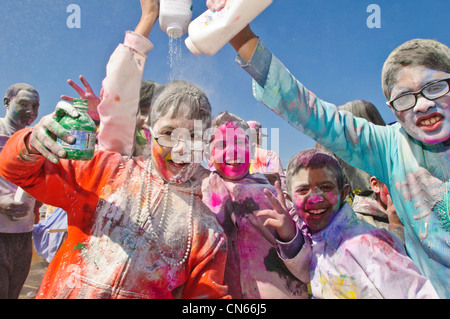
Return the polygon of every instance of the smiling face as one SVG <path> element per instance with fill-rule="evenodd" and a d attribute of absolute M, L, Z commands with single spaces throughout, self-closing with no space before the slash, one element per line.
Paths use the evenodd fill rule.
<path fill-rule="evenodd" d="M 336 177 L 331 170 L 326 167 L 314 168 L 300 169 L 291 179 L 291 184 L 292 200 L 295 208 L 299 216 L 306 224 L 310 229 L 313 234 L 327 227 L 330 222 L 339 210 L 343 201 L 349 190 L 349 186 L 345 185 L 342 191 L 339 189 Z"/>
<path fill-rule="evenodd" d="M 250 163 L 250 156 L 249 141 L 248 137 L 242 129 L 233 123 L 227 123 L 218 127 L 217 128 L 210 146 L 211 160 L 218 173 L 223 177 L 230 180 L 238 180 L 244 178 L 249 173 Z"/>
<path fill-rule="evenodd" d="M 187 117 L 189 110 L 188 105 L 182 105 L 174 118 L 171 118 L 171 112 L 167 112 L 164 116 L 160 117 L 154 124 L 152 129 L 155 135 L 151 140 L 151 144 L 152 160 L 155 168 L 163 179 L 171 183 L 181 183 L 186 181 L 191 178 L 201 161 L 194 160 L 202 157 L 202 149 L 192 151 L 188 149 L 184 141 L 192 139 L 201 139 L 201 133 L 195 125 L 195 120 Z M 156 139 L 164 136 L 174 139 L 181 140 L 173 147 L 166 147 L 159 145 Z M 194 154 L 200 151 L 200 155 L 196 154 Z M 200 136 L 197 136 L 199 132 Z"/>
<path fill-rule="evenodd" d="M 399 122 L 409 135 L 422 142 L 432 144 L 444 142 L 450 138 L 450 95 L 449 93 L 440 98 L 432 101 L 420 95 L 417 98 L 417 102 L 414 107 L 404 111 L 399 112 L 393 109 L 391 109 Z M 450 74 L 440 71 L 433 70 L 423 66 L 416 66 L 412 67 L 406 67 L 398 72 L 396 83 L 392 89 L 391 100 L 405 93 L 420 91 L 423 87 L 429 83 L 437 80 L 450 78 Z"/>

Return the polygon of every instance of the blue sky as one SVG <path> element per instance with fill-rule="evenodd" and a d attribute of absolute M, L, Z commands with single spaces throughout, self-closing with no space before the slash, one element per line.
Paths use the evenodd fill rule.
<path fill-rule="evenodd" d="M 414 38 L 433 38 L 450 46 L 449 24 L 450 0 L 316 0 L 312 1 L 294 0 L 274 0 L 272 4 L 251 23 L 252 28 L 272 51 L 304 85 L 324 100 L 338 105 L 356 99 L 366 99 L 377 106 L 386 122 L 391 122 L 395 120 L 387 106 L 381 90 L 381 68 L 389 53 L 401 43 Z M 25 82 L 34 86 L 40 93 L 41 103 L 38 119 L 44 115 L 51 113 L 62 94 L 75 96 L 75 92 L 65 81 L 70 78 L 79 84 L 78 75 L 83 74 L 98 95 L 107 62 L 118 43 L 122 41 L 126 30 L 133 30 L 140 17 L 139 0 L 2 0 L 0 10 L 2 14 L 0 21 L 0 91 L 4 93 L 9 85 L 18 82 Z M 156 26 L 149 36 L 155 47 L 149 54 L 143 78 L 165 83 L 174 79 L 182 79 L 190 81 L 201 87 L 207 93 L 212 105 L 214 115 L 226 110 L 236 114 L 247 120 L 259 120 L 269 133 L 278 131 L 278 150 L 284 166 L 295 153 L 315 144 L 312 140 L 291 127 L 287 123 L 252 97 L 250 77 L 234 63 L 235 51 L 228 44 L 214 56 L 193 56 L 184 45 L 185 36 L 170 43 L 168 36 Z M 81 10 L 81 28 L 67 28 L 66 21 L 70 14 L 67 9 L 70 4 L 77 4 Z M 376 4 L 380 7 L 381 28 L 368 28 L 367 19 L 372 13 L 366 11 L 370 4 Z M 193 17 L 200 15 L 206 8 L 204 0 L 193 0 Z M 180 52 L 170 66 L 170 47 Z M 0 116 L 4 116 L 5 111 L 2 107 Z"/>

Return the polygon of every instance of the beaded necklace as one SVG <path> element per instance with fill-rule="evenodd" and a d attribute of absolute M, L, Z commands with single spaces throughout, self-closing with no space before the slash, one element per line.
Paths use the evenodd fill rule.
<path fill-rule="evenodd" d="M 136 195 L 131 216 L 136 218 L 132 228 L 133 233 L 135 237 L 141 237 L 141 240 L 137 240 L 132 247 L 135 249 L 142 249 L 146 247 L 152 242 L 156 244 L 157 251 L 165 262 L 172 266 L 180 266 L 186 261 L 189 256 L 192 243 L 193 216 L 194 192 L 194 188 L 191 181 L 191 189 L 188 218 L 188 236 L 184 253 L 181 260 L 175 261 L 166 257 L 167 253 L 162 249 L 162 245 L 159 239 L 165 233 L 165 223 L 170 195 L 170 184 L 166 182 L 164 186 L 163 205 L 163 209 L 160 220 L 156 228 L 152 220 L 151 202 L 152 192 L 151 172 L 152 170 L 152 159 L 147 159 L 146 167 L 141 177 L 140 191 Z M 155 207 L 153 213 L 157 212 Z"/>

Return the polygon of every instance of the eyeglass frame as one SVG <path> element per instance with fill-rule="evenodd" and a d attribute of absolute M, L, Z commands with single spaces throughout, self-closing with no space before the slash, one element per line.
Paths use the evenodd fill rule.
<path fill-rule="evenodd" d="M 394 109 L 398 112 L 402 112 L 410 109 L 416 106 L 418 97 L 420 95 L 427 99 L 428 100 L 433 101 L 440 98 L 444 96 L 450 92 L 450 78 L 446 78 L 448 79 L 442 79 L 434 81 L 431 82 L 422 87 L 420 91 L 414 92 L 409 92 L 401 95 L 397 97 L 393 100 L 389 101 L 386 102 L 388 106 L 392 107 Z M 446 82 L 448 87 L 448 91 L 442 95 L 432 99 L 429 98 L 423 94 L 423 91 L 430 86 L 440 82 Z M 399 99 L 403 97 L 409 95 L 413 95 L 415 99 L 415 103 L 411 106 L 402 110 L 398 110 L 394 105 L 394 102 Z"/>
<path fill-rule="evenodd" d="M 157 142 L 159 146 L 169 148 L 173 148 L 175 147 L 181 142 L 186 145 L 189 150 L 192 151 L 196 151 L 203 150 L 206 144 L 203 140 L 199 141 L 197 140 L 196 142 L 194 139 L 194 143 L 197 142 L 201 142 L 202 144 L 202 148 L 200 149 L 195 148 L 197 147 L 189 147 L 187 143 L 189 141 L 182 139 L 176 138 L 172 138 L 172 134 L 170 139 L 173 141 L 177 141 L 176 142 L 173 146 L 169 146 L 161 145 L 161 143 L 157 140 L 164 136 L 162 136 L 156 137 L 156 135 L 150 126 L 148 126 L 148 129 L 150 133 L 152 138 Z M 193 140 L 188 140 L 191 141 Z"/>

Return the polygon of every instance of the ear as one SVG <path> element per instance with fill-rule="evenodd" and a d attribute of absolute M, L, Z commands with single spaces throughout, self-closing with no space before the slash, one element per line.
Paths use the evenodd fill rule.
<path fill-rule="evenodd" d="M 8 108 L 9 106 L 10 99 L 8 97 L 4 97 L 4 104 L 5 108 Z"/>
<path fill-rule="evenodd" d="M 345 184 L 342 190 L 342 200 L 346 200 L 345 199 L 348 195 L 349 194 L 351 189 L 350 184 Z"/>
<path fill-rule="evenodd" d="M 378 179 L 376 177 L 372 176 L 370 179 L 370 185 L 375 194 L 381 193 L 379 192 L 381 191 Z"/>

